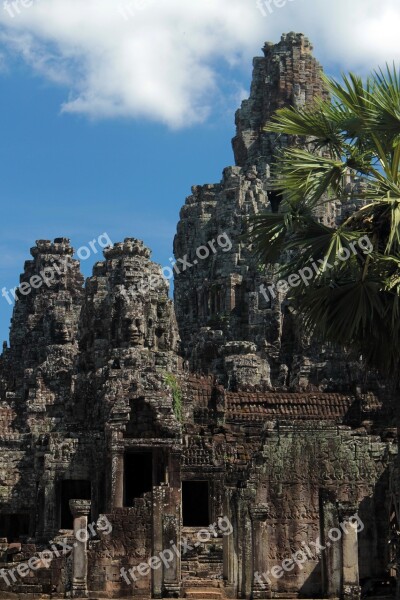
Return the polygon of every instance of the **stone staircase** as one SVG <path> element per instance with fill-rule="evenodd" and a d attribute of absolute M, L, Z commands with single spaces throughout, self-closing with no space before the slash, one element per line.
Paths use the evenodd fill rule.
<path fill-rule="evenodd" d="M 183 534 L 188 536 L 195 546 L 193 550 L 188 552 L 182 559 L 183 593 L 184 597 L 191 600 L 223 600 L 225 596 L 224 584 L 222 575 L 223 567 L 222 539 L 212 539 L 207 543 L 195 544 L 195 531 L 186 530 Z"/>
<path fill-rule="evenodd" d="M 220 580 L 214 580 L 199 578 L 189 579 L 184 582 L 184 597 L 193 600 L 223 600 L 225 597 L 223 586 L 223 582 Z"/>

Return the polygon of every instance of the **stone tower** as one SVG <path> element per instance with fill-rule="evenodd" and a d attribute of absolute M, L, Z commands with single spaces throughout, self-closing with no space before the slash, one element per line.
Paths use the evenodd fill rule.
<path fill-rule="evenodd" d="M 53 241 L 39 240 L 31 250 L 33 259 L 25 262 L 24 272 L 21 276 L 10 332 L 10 349 L 6 351 L 4 359 L 10 364 L 7 374 L 9 396 L 14 395 L 27 419 L 26 429 L 38 433 L 48 430 L 50 424 L 46 422 L 50 415 L 53 419 L 66 417 L 66 408 L 72 412 L 71 384 L 74 361 L 78 351 L 77 335 L 81 301 L 83 296 L 83 278 L 80 272 L 79 261 L 73 259 L 73 250 L 68 239 L 58 238 Z"/>
<path fill-rule="evenodd" d="M 118 422 L 122 432 L 125 428 L 130 411 L 135 412 L 134 398 L 155 404 L 165 396 L 165 373 L 178 373 L 180 361 L 177 354 L 179 336 L 172 302 L 168 296 L 168 284 L 161 274 L 160 267 L 150 260 L 150 251 L 140 240 L 126 239 L 123 243 L 119 243 L 104 251 L 105 260 L 94 265 L 93 276 L 88 279 L 79 323 L 80 357 L 78 368 L 80 385 L 87 383 L 92 391 L 88 397 L 96 399 L 93 405 L 89 401 L 88 412 L 103 423 Z M 168 410 L 164 411 L 165 420 L 157 425 L 167 427 L 168 420 L 167 416 Z M 151 277 L 156 286 L 149 286 Z"/>
<path fill-rule="evenodd" d="M 264 56 L 255 58 L 253 62 L 253 77 L 250 96 L 248 100 L 243 101 L 241 108 L 236 112 L 236 121 L 237 133 L 233 140 L 233 147 L 236 165 L 242 167 L 256 165 L 259 169 L 271 163 L 277 144 L 276 135 L 262 132 L 266 123 L 277 109 L 287 106 L 301 107 L 312 103 L 315 98 L 328 98 L 321 75 L 323 69 L 312 55 L 313 47 L 308 39 L 302 34 L 289 33 L 281 36 L 281 40 L 277 45 L 267 41 L 263 49 Z"/>
<path fill-rule="evenodd" d="M 293 141 L 286 137 L 264 132 L 263 128 L 275 110 L 282 107 L 310 105 L 315 98 L 326 98 L 321 67 L 312 54 L 312 47 L 305 35 L 291 33 L 283 35 L 279 44 L 266 43 L 263 57 L 254 58 L 254 69 L 250 96 L 236 113 L 237 133 L 232 142 L 237 166 L 225 168 L 221 183 L 194 187 L 182 209 L 174 243 L 174 252 L 177 259 L 186 255 L 191 263 L 197 261 L 197 265 L 175 276 L 175 307 L 185 354 L 193 370 L 217 375 L 221 383 L 234 390 L 255 386 L 265 389 L 326 390 L 339 384 L 345 389 L 358 379 L 358 371 L 350 373 L 346 364 L 335 351 L 317 346 L 302 333 L 291 310 L 287 307 L 283 293 L 267 294 L 267 289 L 275 280 L 276 265 L 260 266 L 245 235 L 248 229 L 248 218 L 265 211 L 276 211 L 279 203 L 278 194 L 270 189 L 270 170 L 276 149 Z M 221 248 L 206 260 L 198 260 L 197 249 L 223 234 L 229 237 L 232 247 L 229 251 Z"/>

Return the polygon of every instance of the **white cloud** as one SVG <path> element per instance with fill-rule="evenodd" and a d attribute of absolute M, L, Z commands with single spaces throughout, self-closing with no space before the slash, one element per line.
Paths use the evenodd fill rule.
<path fill-rule="evenodd" d="M 260 47 L 265 40 L 278 41 L 281 33 L 292 30 L 305 32 L 314 43 L 318 57 L 330 65 L 335 63 L 345 69 L 351 68 L 366 72 L 379 63 L 400 59 L 400 48 L 396 39 L 400 24 L 400 7 L 397 0 L 382 0 L 379 4 L 371 0 L 289 0 L 279 9 L 272 0 L 264 0 L 273 10 L 265 10 L 267 17 L 263 17 L 254 0 L 11 0 L 9 5 L 0 6 L 1 39 L 8 52 L 19 55 L 40 74 L 66 87 L 66 99 L 62 107 L 63 112 L 84 114 L 91 118 L 107 118 L 114 117 L 145 118 L 164 123 L 172 127 L 180 127 L 203 121 L 214 105 L 219 91 L 221 59 L 231 67 L 247 65 L 252 54 L 260 54 Z"/>

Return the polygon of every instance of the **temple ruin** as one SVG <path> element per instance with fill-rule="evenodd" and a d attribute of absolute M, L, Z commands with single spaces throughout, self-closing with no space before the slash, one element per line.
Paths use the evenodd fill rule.
<path fill-rule="evenodd" d="M 305 335 L 282 292 L 267 301 L 259 289 L 274 282 L 274 266 L 260 267 L 244 235 L 250 215 L 279 208 L 279 196 L 270 188 L 270 168 L 276 148 L 294 141 L 263 132 L 263 126 L 277 108 L 288 105 L 305 105 L 326 94 L 310 42 L 301 34 L 288 33 L 276 44 L 266 43 L 262 57 L 255 58 L 251 94 L 236 113 L 237 132 L 233 144 L 236 165 L 225 169 L 220 183 L 193 187 L 182 209 L 174 243 L 175 258 L 186 257 L 193 266 L 176 273 L 173 303 L 167 285 L 144 243 L 132 237 L 107 249 L 85 284 L 68 238 L 36 242 L 20 280 L 20 285 L 49 268 L 58 268 L 54 281 L 17 298 L 12 319 L 9 346 L 4 342 L 0 365 L 0 599 L 101 598 L 183 598 L 215 600 L 226 598 L 339 598 L 357 600 L 363 595 L 390 595 L 397 564 L 396 432 L 392 394 L 379 379 L 336 347 L 323 345 Z M 224 234 L 231 244 L 200 261 L 197 249 Z M 340 217 L 342 206 L 332 203 L 320 217 L 326 224 Z M 155 560 L 168 549 L 167 560 Z M 76 535 L 89 527 L 89 536 Z"/>

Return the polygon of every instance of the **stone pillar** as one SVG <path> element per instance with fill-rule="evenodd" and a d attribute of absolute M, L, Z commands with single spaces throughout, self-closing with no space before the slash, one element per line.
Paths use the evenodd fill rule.
<path fill-rule="evenodd" d="M 231 508 L 231 492 L 226 489 L 223 504 L 223 516 L 228 518 L 233 528 L 232 535 L 223 535 L 223 576 L 225 583 L 228 596 L 233 598 L 237 598 L 238 584 L 238 563 L 236 547 L 237 529 L 237 519 L 233 517 L 233 512 Z"/>
<path fill-rule="evenodd" d="M 70 500 L 69 505 L 73 516 L 74 534 L 75 539 L 73 553 L 72 593 L 73 598 L 88 598 L 87 579 L 88 562 L 87 553 L 87 542 L 88 536 L 81 532 L 87 532 L 88 518 L 91 504 L 90 500 Z"/>
<path fill-rule="evenodd" d="M 111 470 L 112 475 L 111 478 L 112 485 L 111 496 L 111 510 L 114 508 L 122 508 L 124 505 L 124 455 L 125 449 L 123 444 L 121 442 L 114 444 L 111 450 L 111 463 L 112 461 Z"/>
<path fill-rule="evenodd" d="M 181 570 L 180 557 L 173 552 L 174 556 L 167 569 L 163 567 L 163 587 L 169 598 L 170 597 L 180 598 L 181 582 Z M 171 549 L 175 545 L 179 545 L 179 521 L 176 515 L 164 514 L 163 517 L 163 543 L 164 549 Z"/>
<path fill-rule="evenodd" d="M 350 518 L 357 515 L 357 507 L 348 505 L 344 506 L 340 505 L 340 514 L 342 522 L 343 535 L 342 536 L 342 596 L 343 600 L 359 600 L 361 595 L 361 589 L 359 583 L 358 552 L 358 543 L 357 522 L 350 521 Z"/>
<path fill-rule="evenodd" d="M 168 467 L 169 477 L 169 486 L 164 489 L 164 507 L 162 519 L 163 543 L 163 549 L 171 549 L 175 544 L 179 549 L 179 542 L 181 538 L 181 476 L 180 471 L 181 455 L 181 451 L 180 447 L 172 447 L 169 453 Z M 181 561 L 179 556 L 174 554 L 174 558 L 168 569 L 163 567 L 163 591 L 170 597 L 180 597 L 181 587 Z"/>
<path fill-rule="evenodd" d="M 49 475 L 44 478 L 42 482 L 44 486 L 43 493 L 44 491 L 44 502 L 43 531 L 43 538 L 50 539 L 60 527 L 60 507 L 57 499 L 55 474 L 49 471 Z"/>
<path fill-rule="evenodd" d="M 320 521 L 322 545 L 326 548 L 322 553 L 322 580 L 324 597 L 331 598 L 338 598 L 341 594 L 342 568 L 342 556 L 341 539 L 333 543 L 328 536 L 330 530 L 339 528 L 339 516 L 336 498 L 333 492 L 325 489 L 320 491 Z"/>
<path fill-rule="evenodd" d="M 392 484 L 391 486 L 393 491 L 395 511 L 396 515 L 400 515 L 400 452 L 397 452 L 394 462 L 391 476 Z M 400 600 L 400 538 L 399 533 L 400 523 L 398 523 L 396 518 L 396 535 L 394 544 L 395 554 L 396 585 L 396 600 Z M 397 440 L 398 448 L 400 448 L 400 404 L 396 402 L 396 412 L 397 434 Z"/>
<path fill-rule="evenodd" d="M 161 486 L 153 487 L 153 508 L 152 512 L 153 524 L 152 537 L 153 535 L 152 546 L 152 556 L 159 556 L 163 549 L 163 522 L 162 520 L 165 494 L 164 493 L 165 488 Z M 152 569 L 152 598 L 162 598 L 163 586 L 163 571 L 162 567 L 157 569 Z"/>
<path fill-rule="evenodd" d="M 170 451 L 168 457 L 169 486 L 176 489 L 177 499 L 179 498 L 177 507 L 175 504 L 175 506 L 179 514 L 181 502 L 180 498 L 181 480 L 181 470 L 180 466 L 181 464 L 182 452 L 180 447 L 173 447 Z"/>
<path fill-rule="evenodd" d="M 268 571 L 268 543 L 267 520 L 269 513 L 268 505 L 264 504 L 253 506 L 250 511 L 252 523 L 253 559 L 253 583 L 252 598 L 259 599 L 268 599 L 272 597 L 271 588 L 266 581 L 259 581 L 262 577 L 262 573 Z M 258 573 L 259 577 L 256 576 Z"/>
<path fill-rule="evenodd" d="M 239 543 L 239 592 L 242 598 L 248 599 L 252 596 L 253 580 L 253 557 L 252 526 L 249 509 L 254 501 L 254 495 L 250 490 L 244 489 L 240 489 L 238 496 L 238 525 L 239 529 L 238 533 Z"/>

